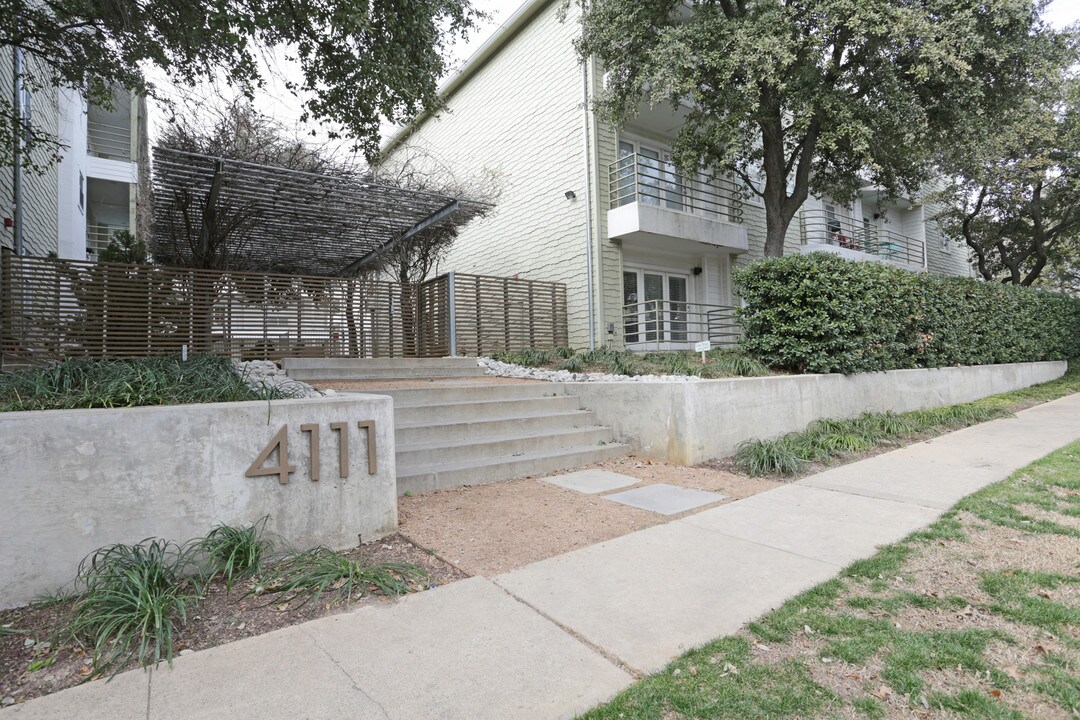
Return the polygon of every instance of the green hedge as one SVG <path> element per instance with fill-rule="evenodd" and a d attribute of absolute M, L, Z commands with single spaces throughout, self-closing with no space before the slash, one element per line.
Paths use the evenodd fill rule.
<path fill-rule="evenodd" d="M 883 263 L 850 261 L 825 252 L 765 259 L 734 272 L 735 286 L 747 305 L 741 311 L 745 350 L 770 366 L 800 372 L 857 372 L 912 368 L 1054 360 L 1080 357 L 1080 300 L 1047 291 L 902 270 Z"/>

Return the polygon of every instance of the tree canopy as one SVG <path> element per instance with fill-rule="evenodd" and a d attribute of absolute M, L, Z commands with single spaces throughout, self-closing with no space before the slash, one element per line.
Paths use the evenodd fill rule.
<path fill-rule="evenodd" d="M 279 47 L 299 66 L 301 78 L 286 82 L 304 107 L 303 120 L 336 124 L 369 158 L 377 152 L 380 123 L 406 120 L 437 104 L 437 80 L 446 72 L 448 44 L 471 31 L 479 15 L 466 0 L 120 0 L 5 0 L 7 22 L 0 31 L 0 46 L 20 48 L 30 56 L 23 79 L 31 89 L 62 85 L 80 90 L 88 101 L 108 107 L 112 101 L 112 88 L 118 85 L 148 96 L 154 91 L 139 69 L 149 64 L 163 69 L 173 81 L 190 85 L 205 79 L 220 79 L 249 93 L 265 81 L 259 53 Z M 0 140 L 5 140 L 0 162 L 9 161 L 12 133 L 18 126 L 10 93 L 0 94 Z M 39 128 L 31 127 L 23 134 L 32 145 L 56 142 Z"/>
<path fill-rule="evenodd" d="M 606 72 L 605 89 L 596 102 L 599 113 L 619 126 L 637 114 L 642 104 L 668 104 L 686 114 L 672 146 L 676 162 L 684 169 L 703 167 L 734 173 L 764 201 L 767 223 L 765 255 L 782 255 L 787 227 L 810 192 L 849 202 L 863 185 L 875 184 L 890 194 L 916 191 L 931 176 L 937 151 L 947 144 L 965 142 L 973 126 L 1012 101 L 1027 84 L 1032 59 L 1044 56 L 1053 33 L 1040 18 L 1042 0 L 705 0 L 688 5 L 680 0 L 593 0 L 586 9 L 580 53 L 597 57 Z"/>
<path fill-rule="evenodd" d="M 941 193 L 945 201 L 945 210 L 938 216 L 946 235 L 964 243 L 970 249 L 977 272 L 984 279 L 1031 286 L 1047 270 L 1066 285 L 1073 275 L 1080 241 L 1080 80 L 1075 73 L 1076 49 L 1064 47 L 1063 59 L 1045 80 L 1032 87 L 1022 103 L 997 113 L 984 127 L 984 136 L 962 146 L 945 149 L 942 166 L 950 180 Z"/>

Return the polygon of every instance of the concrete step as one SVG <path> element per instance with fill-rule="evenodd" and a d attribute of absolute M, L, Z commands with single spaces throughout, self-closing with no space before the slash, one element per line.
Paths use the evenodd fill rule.
<path fill-rule="evenodd" d="M 386 389 L 372 390 L 373 393 L 392 396 L 395 401 L 395 408 L 462 402 L 539 398 L 564 395 L 564 386 L 560 383 L 538 382 L 520 383 L 434 384 L 430 387 L 418 388 Z"/>
<path fill-rule="evenodd" d="M 595 425 L 594 415 L 591 411 L 575 410 L 574 411 L 476 421 L 454 421 L 433 424 L 427 419 L 408 424 L 396 422 L 396 442 L 398 446 L 413 444 L 447 442 L 487 437 L 499 434 L 532 434 L 559 429 L 580 428 Z"/>
<path fill-rule="evenodd" d="M 610 427 L 592 425 L 581 428 L 564 428 L 523 435 L 501 434 L 478 439 L 397 445 L 396 456 L 399 472 L 407 472 L 407 468 L 459 462 L 476 462 L 490 458 L 556 450 L 576 446 L 599 446 L 612 442 L 613 434 Z"/>
<path fill-rule="evenodd" d="M 571 396 L 553 396 L 502 400 L 496 399 L 462 402 L 441 402 L 429 405 L 399 405 L 395 397 L 395 423 L 404 425 L 435 424 L 453 422 L 479 422 L 495 420 L 506 420 L 580 410 L 580 398 Z"/>
<path fill-rule="evenodd" d="M 290 371 L 296 369 L 390 369 L 413 368 L 478 368 L 476 358 L 460 357 L 449 357 L 447 358 L 283 358 L 282 363 L 283 370 Z"/>
<path fill-rule="evenodd" d="M 604 445 L 575 446 L 551 450 L 490 458 L 484 461 L 446 462 L 428 466 L 399 467 L 397 487 L 399 495 L 406 493 L 416 494 L 439 489 L 531 476 L 544 475 L 554 472 L 590 464 L 626 454 L 630 446 L 616 443 Z"/>
<path fill-rule="evenodd" d="M 296 368 L 288 370 L 287 374 L 293 379 L 305 381 L 350 381 L 464 378 L 484 377 L 485 373 L 483 369 L 475 365 L 471 367 L 430 367 L 362 368 L 345 367 L 339 368 Z"/>

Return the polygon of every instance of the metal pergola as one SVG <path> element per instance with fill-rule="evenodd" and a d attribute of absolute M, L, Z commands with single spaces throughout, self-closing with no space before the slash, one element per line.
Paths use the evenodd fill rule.
<path fill-rule="evenodd" d="M 373 182 L 369 178 L 324 175 L 159 147 L 154 149 L 154 237 L 150 247 L 158 261 L 190 267 L 193 263 L 193 242 L 176 242 L 177 228 L 185 228 L 188 236 L 208 232 L 207 225 L 225 216 L 242 228 L 236 232 L 236 247 L 230 250 L 239 269 L 270 272 L 286 269 L 291 273 L 324 276 L 352 275 L 375 262 L 380 254 L 428 229 L 464 225 L 490 208 L 482 202 Z"/>

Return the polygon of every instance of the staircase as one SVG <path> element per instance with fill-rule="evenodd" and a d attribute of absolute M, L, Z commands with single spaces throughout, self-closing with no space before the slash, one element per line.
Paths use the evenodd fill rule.
<path fill-rule="evenodd" d="M 543 382 L 501 383 L 485 380 L 474 359 L 448 358 L 433 360 L 284 359 L 283 364 L 291 378 L 308 381 L 385 381 L 385 388 L 374 384 L 363 393 L 393 396 L 394 402 L 398 494 L 421 493 L 439 489 L 550 473 L 624 455 L 629 447 L 614 442 L 611 428 L 598 425 L 592 412 L 581 408 L 581 398 L 566 394 L 563 384 Z M 416 380 L 432 380 L 417 388 Z"/>

